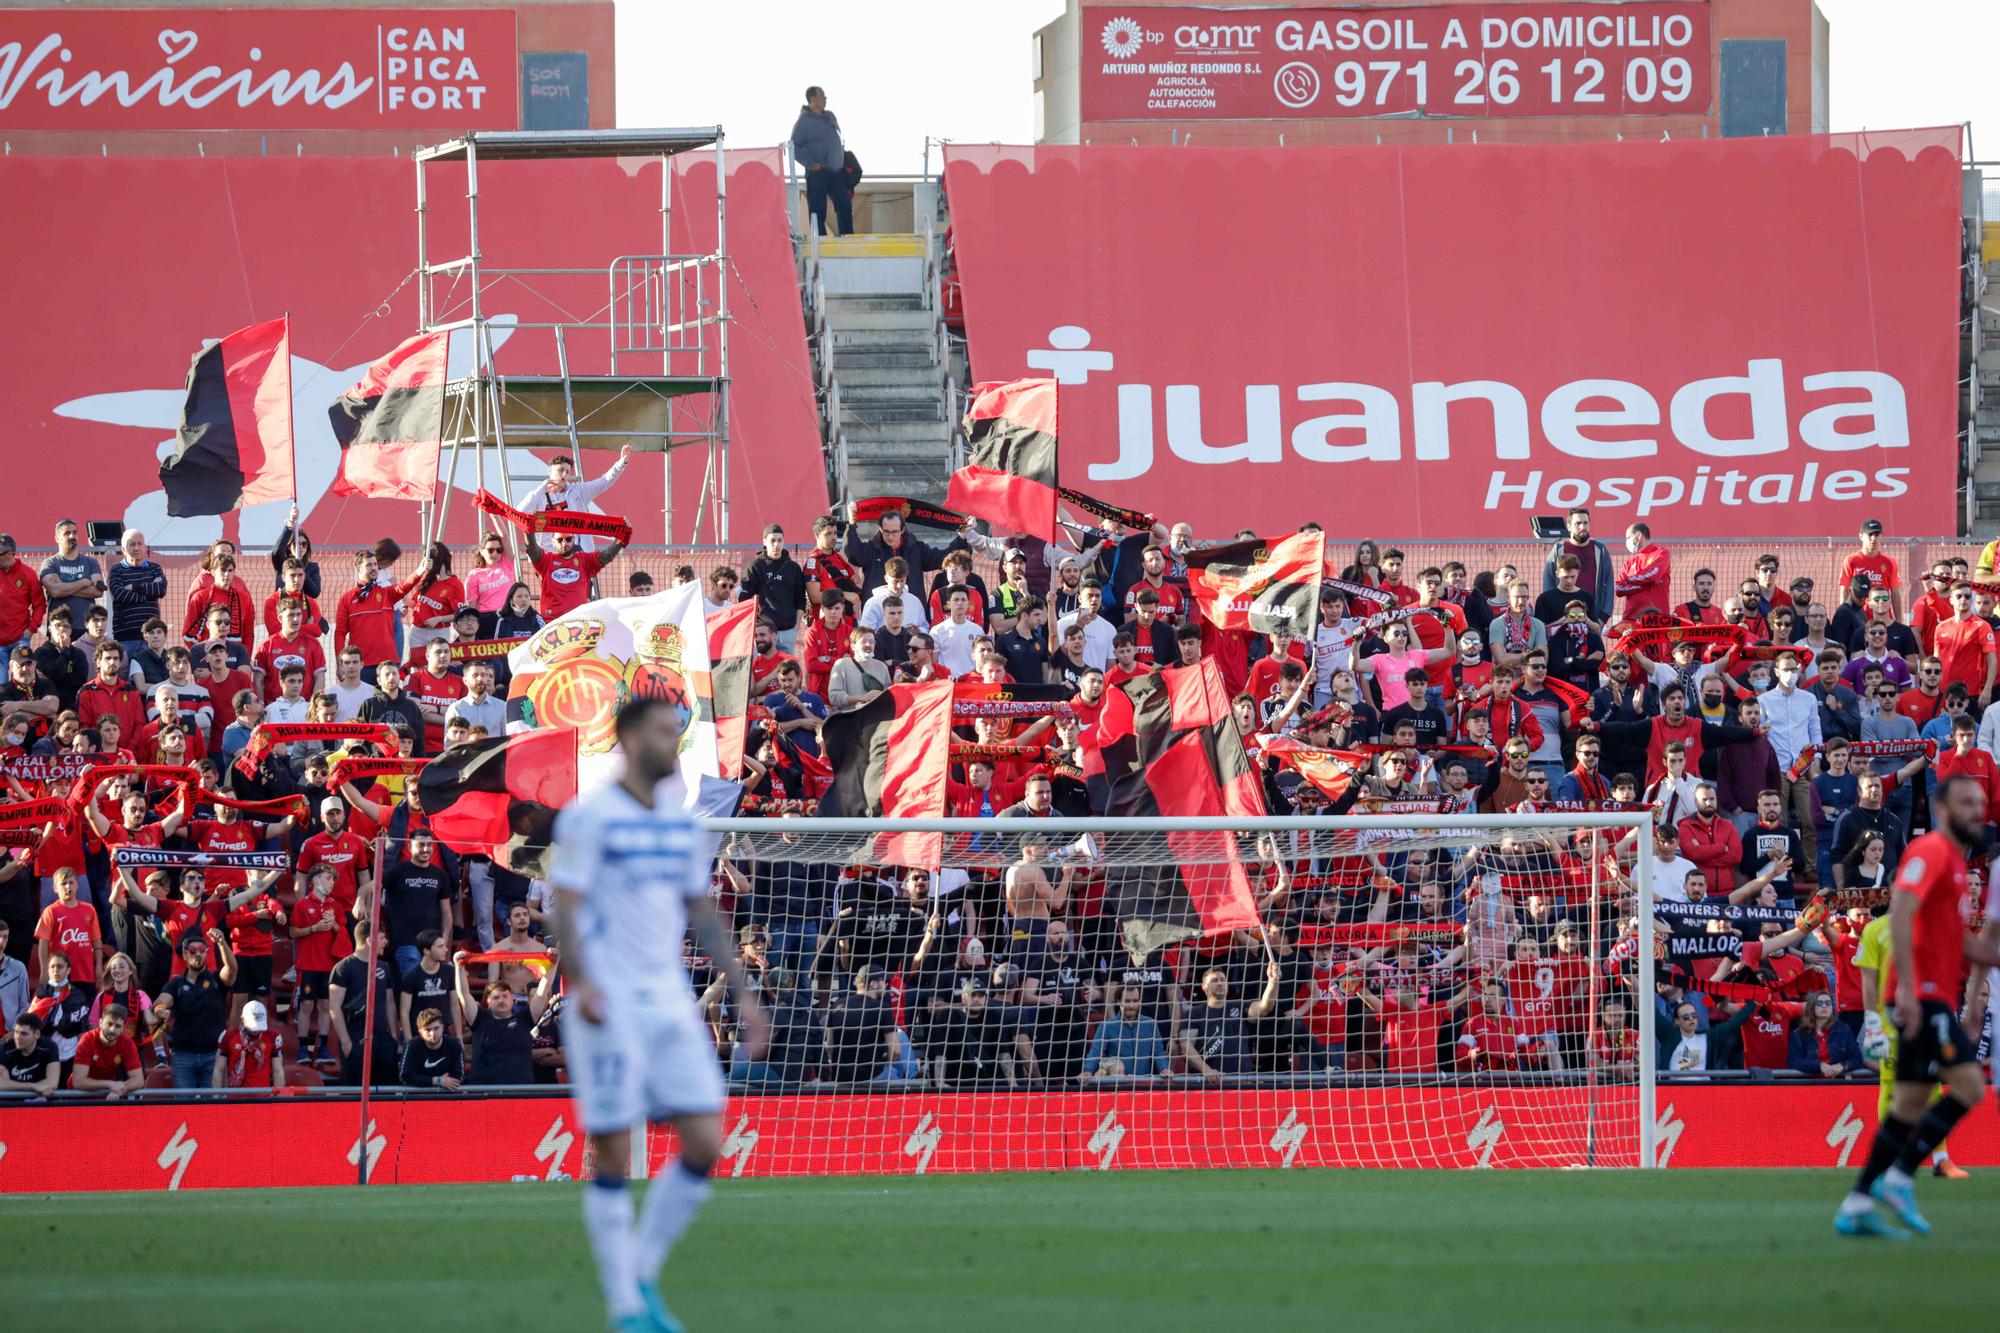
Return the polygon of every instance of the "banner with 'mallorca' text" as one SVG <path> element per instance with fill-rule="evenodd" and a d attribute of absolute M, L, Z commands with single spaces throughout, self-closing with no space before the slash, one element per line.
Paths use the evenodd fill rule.
<path fill-rule="evenodd" d="M 1539 145 L 1199 148 L 951 146 L 946 167 L 972 358 L 983 376 L 1048 375 L 1061 385 L 1064 484 L 1194 527 L 1199 537 L 1294 531 L 1309 518 L 1334 532 L 1429 540 L 1526 536 L 1528 515 L 1592 506 L 1602 533 L 1639 519 L 1680 536 L 1825 537 L 1878 517 L 1895 534 L 1955 532 L 1960 163 L 1957 128 L 1850 136 Z"/>

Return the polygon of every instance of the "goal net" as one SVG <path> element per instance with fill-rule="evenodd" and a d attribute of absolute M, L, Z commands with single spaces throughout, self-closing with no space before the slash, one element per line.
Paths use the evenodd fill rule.
<path fill-rule="evenodd" d="M 1135 1168 L 1347 1166 L 1468 1167 L 1633 1167 L 1650 1158 L 1653 1009 L 1650 893 L 1647 814 L 1438 815 L 1434 806 L 1324 819 L 868 821 L 775 817 L 718 821 L 716 887 L 773 1020 L 770 1049 L 752 1058 L 722 985 L 700 957 L 688 961 L 731 1077 L 725 1169 L 740 1175 Z"/>

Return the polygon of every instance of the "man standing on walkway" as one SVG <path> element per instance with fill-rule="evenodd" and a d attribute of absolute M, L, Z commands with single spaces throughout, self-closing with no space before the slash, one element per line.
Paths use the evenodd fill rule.
<path fill-rule="evenodd" d="M 829 200 L 835 209 L 839 236 L 853 233 L 851 192 L 844 168 L 845 149 L 837 117 L 826 109 L 826 91 L 817 85 L 808 88 L 789 141 L 794 157 L 806 176 L 808 207 L 819 234 L 826 235 L 826 211 Z"/>

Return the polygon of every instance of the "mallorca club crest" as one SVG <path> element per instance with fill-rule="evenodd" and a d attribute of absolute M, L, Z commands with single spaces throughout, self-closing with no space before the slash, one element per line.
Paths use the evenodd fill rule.
<path fill-rule="evenodd" d="M 605 648 L 606 626 L 602 620 L 587 618 L 552 622 L 528 641 L 528 653 L 545 667 L 523 680 L 523 718 L 531 728 L 571 728 L 577 732 L 579 756 L 608 753 L 615 745 L 615 717 L 621 705 L 634 698 L 662 698 L 674 704 L 683 727 L 683 748 L 693 739 L 686 725 L 694 713 L 693 700 L 684 669 L 684 635 L 676 624 L 632 625 L 634 648 L 629 657 Z"/>

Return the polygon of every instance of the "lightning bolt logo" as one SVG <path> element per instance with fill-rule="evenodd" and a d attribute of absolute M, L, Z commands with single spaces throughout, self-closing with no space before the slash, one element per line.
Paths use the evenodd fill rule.
<path fill-rule="evenodd" d="M 1860 1137 L 1863 1125 L 1851 1102 L 1844 1105 L 1841 1113 L 1826 1136 L 1827 1146 L 1839 1148 L 1836 1166 L 1846 1167 Z"/>
<path fill-rule="evenodd" d="M 1127 1132 L 1125 1127 L 1120 1123 L 1115 1111 L 1108 1111 L 1087 1141 L 1086 1151 L 1097 1156 L 1097 1170 L 1109 1170 Z"/>
<path fill-rule="evenodd" d="M 377 1122 L 371 1117 L 364 1132 L 350 1148 L 347 1157 L 348 1164 L 359 1166 L 364 1148 L 367 1155 L 366 1179 L 372 1181 L 380 1158 L 386 1146 L 386 1137 L 378 1132 Z"/>
<path fill-rule="evenodd" d="M 544 1179 L 552 1181 L 557 1179 L 575 1138 L 574 1134 L 565 1130 L 563 1117 L 559 1114 L 543 1136 L 534 1151 L 534 1159 L 547 1163 Z"/>
<path fill-rule="evenodd" d="M 1299 1119 L 1297 1110 L 1289 1109 L 1286 1117 L 1276 1128 L 1269 1142 L 1270 1149 L 1281 1154 L 1281 1167 L 1290 1168 L 1296 1156 L 1308 1135 L 1310 1127 Z"/>
<path fill-rule="evenodd" d="M 184 1175 L 199 1146 L 197 1141 L 187 1136 L 188 1125 L 183 1121 L 159 1154 L 157 1160 L 158 1167 L 172 1171 L 167 1187 L 171 1191 L 179 1188 Z"/>
<path fill-rule="evenodd" d="M 757 1130 L 751 1127 L 749 1118 L 746 1114 L 741 1116 L 724 1141 L 721 1156 L 726 1159 L 733 1159 L 731 1177 L 741 1177 L 759 1141 L 760 1136 Z"/>
<path fill-rule="evenodd" d="M 1668 1166 L 1672 1155 L 1685 1128 L 1685 1123 L 1675 1117 L 1675 1107 L 1670 1102 L 1659 1114 L 1656 1131 L 1656 1165 L 1662 1168 Z"/>
<path fill-rule="evenodd" d="M 1498 1116 L 1497 1108 L 1488 1106 L 1480 1119 L 1468 1133 L 1465 1140 L 1467 1148 L 1479 1152 L 1475 1166 L 1482 1168 L 1490 1167 L 1492 1154 L 1506 1134 L 1506 1125 Z"/>
<path fill-rule="evenodd" d="M 905 1155 L 917 1158 L 916 1174 L 925 1173 L 942 1138 L 942 1130 L 933 1113 L 926 1112 L 906 1141 L 903 1150 Z"/>

